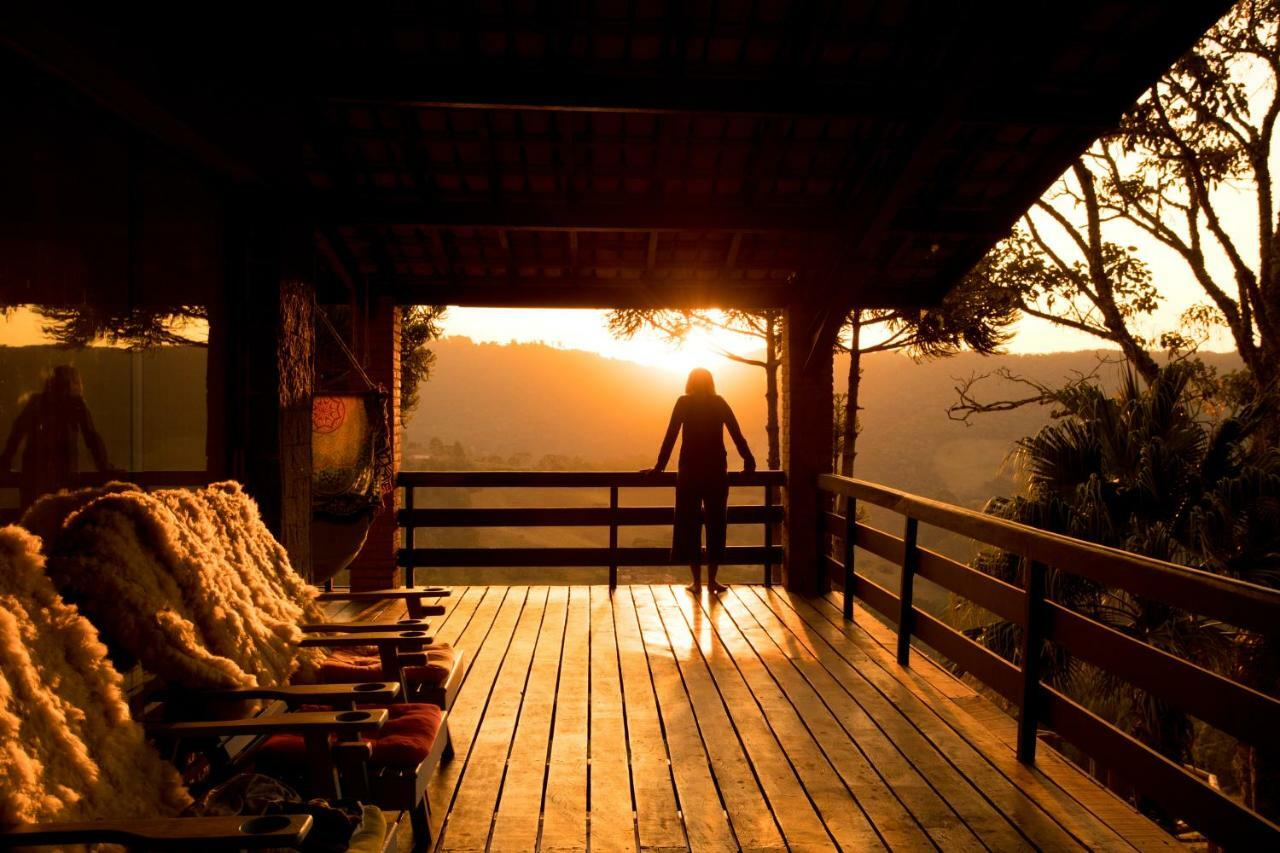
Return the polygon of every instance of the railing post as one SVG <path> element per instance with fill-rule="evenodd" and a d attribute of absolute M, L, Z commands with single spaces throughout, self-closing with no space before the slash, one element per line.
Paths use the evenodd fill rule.
<path fill-rule="evenodd" d="M 771 550 L 773 546 L 773 529 L 770 511 L 773 505 L 773 497 L 772 486 L 766 482 L 764 489 L 764 504 L 765 508 L 764 537 L 765 553 L 763 582 L 765 587 L 772 587 L 772 571 Z"/>
<path fill-rule="evenodd" d="M 610 560 L 609 573 L 609 590 L 617 589 L 618 559 L 617 555 L 618 543 L 618 531 L 617 514 L 619 502 L 619 487 L 613 484 L 610 488 L 610 516 L 609 539 Z"/>
<path fill-rule="evenodd" d="M 918 561 L 917 543 L 918 531 L 918 520 L 908 515 L 905 523 L 903 541 L 904 546 L 900 590 L 900 607 L 897 643 L 897 657 L 899 664 L 905 666 L 909 664 L 910 641 L 913 627 L 913 615 L 912 608 L 914 577 Z"/>
<path fill-rule="evenodd" d="M 843 552 L 844 580 L 843 617 L 847 620 L 853 620 L 854 589 L 855 583 L 855 565 L 854 561 L 856 529 L 856 500 L 851 497 L 846 497 L 845 506 L 845 527 Z"/>
<path fill-rule="evenodd" d="M 1036 751 L 1039 714 L 1041 658 L 1045 634 L 1044 617 L 1044 606 L 1046 578 L 1046 565 L 1029 560 L 1026 564 L 1024 591 L 1024 627 L 1021 646 L 1022 662 L 1022 681 L 1018 722 L 1017 749 L 1018 760 L 1026 764 L 1034 764 Z"/>
<path fill-rule="evenodd" d="M 404 552 L 405 556 L 404 573 L 405 587 L 413 587 L 416 581 L 415 574 L 415 560 L 414 553 L 416 533 L 412 517 L 414 506 L 414 488 L 412 484 L 405 484 L 404 489 L 404 498 L 403 503 L 406 514 L 406 523 L 404 527 Z"/>

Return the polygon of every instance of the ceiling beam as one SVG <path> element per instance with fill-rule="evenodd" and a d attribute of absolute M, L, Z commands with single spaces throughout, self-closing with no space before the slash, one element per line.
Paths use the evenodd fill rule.
<path fill-rule="evenodd" d="M 100 60 L 85 45 L 30 19 L 26 16 L 16 14 L 0 19 L 0 46 L 8 48 L 45 72 L 61 79 L 134 127 L 205 166 L 239 181 L 252 181 L 258 177 L 255 169 L 210 140 L 156 102 L 119 73 L 110 63 Z"/>
<path fill-rule="evenodd" d="M 786 282 L 766 285 L 675 285 L 634 281 L 616 284 L 590 284 L 555 281 L 510 281 L 500 278 L 456 284 L 416 282 L 410 277 L 376 283 L 385 292 L 393 293 L 401 304 L 436 304 L 469 307 L 538 308 L 585 308 L 596 309 L 672 307 L 677 308 L 739 308 L 756 310 L 782 307 L 789 300 L 790 288 Z"/>
<path fill-rule="evenodd" d="M 356 198 L 318 192 L 300 204 L 299 214 L 319 225 L 397 225 L 433 228 L 499 228 L 507 230 L 588 231 L 778 231 L 838 234 L 848 224 L 849 214 L 832 203 L 800 205 L 727 203 L 701 204 L 678 199 L 657 202 L 649 195 L 612 202 L 431 201 Z"/>

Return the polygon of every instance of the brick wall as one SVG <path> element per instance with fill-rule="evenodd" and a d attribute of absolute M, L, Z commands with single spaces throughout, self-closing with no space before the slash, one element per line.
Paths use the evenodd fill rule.
<path fill-rule="evenodd" d="M 375 301 L 366 322 L 368 349 L 367 373 L 374 382 L 389 388 L 391 392 L 390 413 L 393 428 L 392 447 L 396 472 L 400 469 L 402 454 L 402 439 L 400 427 L 400 308 L 390 299 L 382 298 Z M 393 492 L 386 501 L 382 511 L 376 516 L 363 549 L 351 567 L 351 586 L 355 589 L 377 589 L 400 585 L 401 579 L 394 555 L 399 545 L 399 533 L 395 523 L 395 511 L 398 492 Z"/>

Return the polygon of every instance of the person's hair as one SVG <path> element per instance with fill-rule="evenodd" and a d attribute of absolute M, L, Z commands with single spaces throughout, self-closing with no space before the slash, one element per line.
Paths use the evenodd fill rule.
<path fill-rule="evenodd" d="M 702 368 L 695 368 L 688 374 L 685 391 L 688 395 L 699 394 L 711 396 L 716 393 L 713 377 L 709 370 Z"/>
<path fill-rule="evenodd" d="M 79 372 L 73 365 L 57 365 L 45 382 L 45 391 L 58 396 L 81 396 L 82 388 Z"/>

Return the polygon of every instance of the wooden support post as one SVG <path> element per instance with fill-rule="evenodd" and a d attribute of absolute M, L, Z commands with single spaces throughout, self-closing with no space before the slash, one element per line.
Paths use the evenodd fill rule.
<path fill-rule="evenodd" d="M 824 502 L 815 482 L 818 474 L 830 472 L 833 404 L 832 370 L 834 330 L 825 327 L 823 309 L 803 297 L 813 297 L 798 286 L 800 300 L 787 306 L 783 328 L 781 443 L 782 465 L 787 474 L 783 494 L 784 515 L 783 536 L 784 555 L 783 576 L 788 590 L 808 595 L 824 594 L 829 588 L 825 543 L 821 542 Z"/>
<path fill-rule="evenodd" d="M 264 522 L 285 548 L 293 566 L 304 578 L 310 575 L 311 479 L 311 431 L 314 337 L 313 315 L 314 293 L 310 230 L 272 215 L 264 206 L 245 198 L 230 217 L 228 240 L 228 278 L 219 344 L 227 355 L 225 391 L 227 470 L 258 503 Z"/>
<path fill-rule="evenodd" d="M 1021 648 L 1022 660 L 1022 678 L 1017 738 L 1017 759 L 1026 764 L 1034 764 L 1036 751 L 1039 717 L 1041 660 L 1045 634 L 1045 604 L 1046 566 L 1037 562 L 1026 562 L 1024 596 L 1024 625 Z"/>
<path fill-rule="evenodd" d="M 403 542 L 404 552 L 404 586 L 413 587 L 416 583 L 414 559 L 414 550 L 416 546 L 416 530 L 412 518 L 414 507 L 414 488 L 411 484 L 404 486 L 403 507 L 407 514 L 408 519 L 404 527 L 404 538 Z"/>
<path fill-rule="evenodd" d="M 400 417 L 400 366 L 401 310 L 393 298 L 383 295 L 373 299 L 362 325 L 368 345 L 368 356 L 365 369 L 370 378 L 390 392 L 389 414 L 394 472 L 400 471 L 402 444 Z M 384 506 L 374 518 L 363 549 L 350 566 L 350 581 L 352 589 L 381 589 L 395 586 L 401 579 L 397 549 L 399 534 L 395 510 L 399 491 L 393 488 Z"/>
<path fill-rule="evenodd" d="M 913 594 L 914 578 L 918 563 L 918 552 L 917 548 L 918 520 L 908 516 L 905 523 L 903 540 L 904 544 L 900 591 L 900 606 L 897 643 L 897 658 L 900 665 L 909 665 L 910 642 L 913 626 Z"/>
<path fill-rule="evenodd" d="M 770 555 L 773 544 L 773 526 L 768 517 L 769 511 L 773 505 L 773 493 L 771 485 L 765 485 L 764 490 L 764 504 L 766 511 L 766 519 L 764 523 L 764 543 L 766 551 L 764 566 L 763 582 L 765 587 L 771 587 L 773 582 L 773 563 Z"/>
<path fill-rule="evenodd" d="M 856 501 L 852 498 L 847 498 L 845 508 L 845 527 L 843 549 L 844 583 L 843 596 L 843 615 L 845 620 L 853 620 L 855 573 Z"/>
<path fill-rule="evenodd" d="M 618 522 L 619 490 L 617 485 L 610 486 L 610 507 L 609 540 L 610 563 L 609 570 L 609 587 L 612 591 L 617 588 L 618 568 Z"/>

